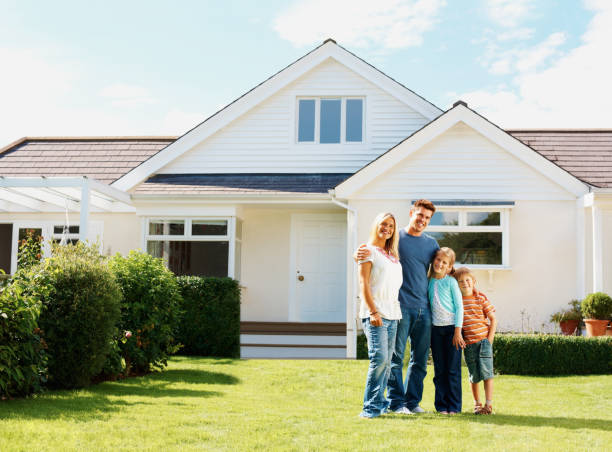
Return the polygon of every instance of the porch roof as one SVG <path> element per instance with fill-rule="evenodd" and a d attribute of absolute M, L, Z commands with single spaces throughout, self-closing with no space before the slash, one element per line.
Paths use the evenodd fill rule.
<path fill-rule="evenodd" d="M 284 174 L 274 173 L 266 173 L 252 174 L 244 173 L 242 174 L 166 174 L 153 176 L 138 186 L 133 194 L 140 195 L 277 195 L 315 194 L 325 193 L 351 176 L 351 173 Z"/>

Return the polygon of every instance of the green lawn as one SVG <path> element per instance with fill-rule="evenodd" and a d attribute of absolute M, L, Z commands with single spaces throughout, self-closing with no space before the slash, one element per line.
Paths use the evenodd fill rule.
<path fill-rule="evenodd" d="M 371 421 L 358 418 L 368 361 L 310 361 L 236 360 L 176 357 L 166 371 L 145 377 L 105 383 L 84 390 L 50 392 L 34 398 L 0 402 L 0 451 L 86 450 L 182 450 L 371 450 L 393 448 L 397 450 L 521 450 L 612 450 L 612 375 L 546 378 L 536 377 L 500 376 L 496 378 L 495 416 L 477 416 L 470 414 L 472 403 L 464 368 L 464 413 L 451 417 L 431 413 L 415 416 L 388 415 Z M 433 411 L 433 387 L 430 367 L 422 407 Z"/>

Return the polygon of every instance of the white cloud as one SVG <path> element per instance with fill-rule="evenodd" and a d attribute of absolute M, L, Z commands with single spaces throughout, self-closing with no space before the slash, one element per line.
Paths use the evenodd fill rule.
<path fill-rule="evenodd" d="M 485 0 L 485 4 L 487 9 L 487 13 L 490 19 L 497 24 L 503 27 L 516 27 L 523 19 L 529 15 L 533 8 L 533 0 Z"/>
<path fill-rule="evenodd" d="M 527 40 L 532 38 L 535 33 L 535 29 L 531 28 L 516 28 L 497 34 L 497 40 L 501 42 L 508 41 L 514 41 Z"/>
<path fill-rule="evenodd" d="M 106 87 L 101 90 L 100 95 L 107 98 L 111 99 L 112 104 L 116 106 L 121 106 L 128 107 L 133 106 L 148 105 L 156 103 L 157 101 L 149 92 L 147 88 L 137 85 L 132 85 L 124 83 L 116 83 Z"/>
<path fill-rule="evenodd" d="M 513 80 L 513 88 L 474 91 L 461 94 L 459 97 L 465 100 L 475 109 L 502 127 L 612 127 L 612 118 L 609 111 L 612 100 L 612 90 L 608 89 L 612 74 L 612 59 L 608 58 L 612 33 L 612 3 L 599 1 L 586 4 L 595 10 L 595 14 L 582 38 L 583 44 L 560 56 L 546 68 L 533 69 L 562 39 L 558 36 L 549 38 L 539 50 L 519 61 L 524 71 Z"/>
<path fill-rule="evenodd" d="M 369 0 L 300 0 L 292 5 L 275 19 L 274 28 L 280 36 L 298 46 L 310 45 L 322 42 L 326 38 L 331 37 L 341 44 L 357 47 L 379 47 L 391 49 L 422 45 L 424 33 L 430 30 L 438 20 L 438 13 L 445 4 L 445 0 L 380 0 L 376 2 Z"/>

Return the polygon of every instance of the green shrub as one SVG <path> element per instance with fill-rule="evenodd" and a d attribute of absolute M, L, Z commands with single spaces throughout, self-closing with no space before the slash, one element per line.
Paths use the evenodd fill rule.
<path fill-rule="evenodd" d="M 588 338 L 577 336 L 538 335 L 519 335 L 501 334 L 496 336 L 493 345 L 495 371 L 504 374 L 531 375 L 554 375 L 603 374 L 612 373 L 612 337 Z"/>
<path fill-rule="evenodd" d="M 240 290 L 238 282 L 230 278 L 184 276 L 177 278 L 183 299 L 181 319 L 179 323 L 178 336 L 184 347 L 182 350 L 185 354 L 224 357 L 240 357 Z"/>
<path fill-rule="evenodd" d="M 128 332 L 132 336 L 118 343 L 126 364 L 126 374 L 134 373 L 141 374 L 151 371 L 151 366 L 162 369 L 167 363 L 167 357 L 179 349 L 175 337 L 175 331 L 178 321 L 181 298 L 179 288 L 174 274 L 165 267 L 162 260 L 139 251 L 131 251 L 127 256 L 117 255 L 110 259 L 109 266 L 115 275 L 123 294 L 119 330 L 121 334 Z"/>
<path fill-rule="evenodd" d="M 44 348 L 47 346 L 37 325 L 40 307 L 35 298 L 24 294 L 21 288 L 11 284 L 0 286 L 0 398 L 27 395 L 41 390 L 43 385 L 46 381 L 46 367 L 47 359 Z"/>
<path fill-rule="evenodd" d="M 564 309 L 556 312 L 552 314 L 550 318 L 550 322 L 557 323 L 572 320 L 582 320 L 581 304 L 580 300 L 573 300 L 568 303 L 571 307 L 568 309 Z"/>
<path fill-rule="evenodd" d="M 588 295 L 582 302 L 582 312 L 585 319 L 595 319 L 604 320 L 609 319 L 612 315 L 612 298 L 606 294 L 601 292 L 597 292 Z"/>
<path fill-rule="evenodd" d="M 119 307 L 121 293 L 113 275 L 108 268 L 96 245 L 88 245 L 79 242 L 75 245 L 53 246 L 51 256 L 39 264 L 18 272 L 13 283 L 25 293 L 29 293 L 40 300 L 41 308 L 39 326 L 43 331 L 48 347 L 49 384 L 54 387 L 69 388 L 83 387 L 90 384 L 92 377 L 98 374 L 104 366 L 110 349 L 111 339 L 119 319 Z"/>
<path fill-rule="evenodd" d="M 365 334 L 361 333 L 357 335 L 357 342 L 356 359 L 369 359 L 368 356 L 368 349 L 367 338 Z"/>

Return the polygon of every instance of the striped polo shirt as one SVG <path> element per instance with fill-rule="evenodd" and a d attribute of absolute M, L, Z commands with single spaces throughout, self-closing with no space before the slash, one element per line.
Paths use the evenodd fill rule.
<path fill-rule="evenodd" d="M 478 295 L 474 294 L 469 297 L 463 297 L 463 309 L 464 313 L 463 328 L 463 335 L 466 345 L 472 344 L 480 341 L 488 336 L 489 328 L 489 324 L 487 318 L 487 314 L 496 310 L 489 302 L 486 296 L 479 292 Z"/>

